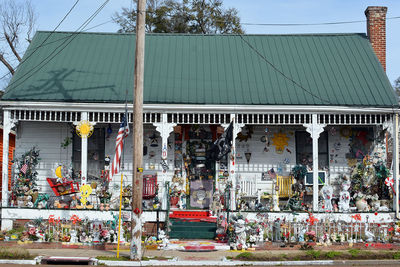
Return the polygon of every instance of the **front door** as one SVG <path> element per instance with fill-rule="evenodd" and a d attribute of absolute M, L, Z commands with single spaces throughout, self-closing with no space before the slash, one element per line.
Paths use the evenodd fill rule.
<path fill-rule="evenodd" d="M 190 163 L 188 167 L 188 173 L 190 192 L 187 199 L 189 203 L 188 208 L 199 209 L 209 209 L 210 204 L 211 204 L 214 186 L 215 172 L 215 161 L 207 159 L 207 151 L 212 143 L 211 137 L 211 133 L 207 132 L 200 138 L 196 138 L 196 135 L 190 137 L 192 138 L 187 143 L 187 152 L 190 159 Z"/>

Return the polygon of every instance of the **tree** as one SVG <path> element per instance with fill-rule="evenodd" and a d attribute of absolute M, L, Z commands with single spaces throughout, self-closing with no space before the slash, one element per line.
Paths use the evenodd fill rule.
<path fill-rule="evenodd" d="M 146 12 L 146 32 L 151 33 L 181 33 L 204 34 L 226 34 L 231 33 L 242 34 L 243 30 L 240 24 L 240 19 L 238 16 L 238 11 L 234 8 L 225 9 L 221 0 L 148 0 Z M 134 32 L 136 27 L 136 7 L 131 9 L 123 7 L 121 12 L 117 12 L 112 18 L 121 27 L 118 32 Z"/>
<path fill-rule="evenodd" d="M 13 75 L 17 66 L 21 61 L 23 52 L 26 47 L 26 43 L 31 41 L 32 36 L 34 32 L 34 27 L 36 19 L 36 15 L 32 6 L 30 0 L 19 1 L 11 0 L 2 0 L 0 3 L 0 61 L 4 66 L 6 68 L 9 75 L 2 75 L 0 78 L 6 79 Z"/>
<path fill-rule="evenodd" d="M 396 93 L 400 98 L 400 77 L 398 78 L 394 81 L 394 85 L 393 86 Z"/>

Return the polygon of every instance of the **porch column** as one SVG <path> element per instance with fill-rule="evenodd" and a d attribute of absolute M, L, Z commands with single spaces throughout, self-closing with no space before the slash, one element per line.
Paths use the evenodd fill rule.
<path fill-rule="evenodd" d="M 306 131 L 310 133 L 312 139 L 313 155 L 313 210 L 314 212 L 318 211 L 318 199 L 319 191 L 318 180 L 319 182 L 318 175 L 318 140 L 320 135 L 324 130 L 323 128 L 327 125 L 325 124 L 318 124 L 317 118 L 318 120 L 318 118 L 317 114 L 312 114 L 312 123 L 310 124 L 304 124 L 304 127 L 306 127 Z"/>
<path fill-rule="evenodd" d="M 238 134 L 239 133 L 240 133 L 245 124 L 241 123 L 237 123 L 236 116 L 235 114 L 231 114 L 231 121 L 233 121 L 233 136 L 231 152 L 231 156 L 229 162 L 229 169 L 232 185 L 231 189 L 230 209 L 235 211 L 236 207 L 236 194 L 235 196 L 236 189 L 239 183 L 238 178 L 236 171 L 237 162 L 236 161 L 236 138 Z"/>
<path fill-rule="evenodd" d="M 82 137 L 81 140 L 81 185 L 82 185 L 86 184 L 87 180 L 87 171 L 88 143 L 88 137 Z M 86 112 L 81 112 L 81 121 L 85 120 L 86 122 L 88 119 L 88 113 Z"/>
<path fill-rule="evenodd" d="M 171 132 L 173 132 L 174 128 L 177 124 L 173 123 L 168 123 L 167 118 L 167 114 L 162 114 L 161 121 L 160 123 L 154 123 L 152 124 L 156 127 L 156 131 L 159 132 L 162 140 L 162 146 L 161 144 L 162 150 L 162 154 L 161 158 L 163 162 L 164 160 L 167 165 L 168 163 L 167 159 L 168 145 L 168 139 Z M 166 167 L 163 167 L 163 184 L 167 179 L 167 169 L 164 169 Z M 162 201 L 162 205 L 163 209 L 166 209 L 166 201 Z M 161 195 L 162 195 L 161 189 L 160 191 Z M 160 189 L 162 188 L 161 186 Z"/>
<path fill-rule="evenodd" d="M 11 115 L 9 110 L 4 110 L 3 119 L 3 146 L 2 177 L 2 207 L 6 207 L 8 203 L 8 178 L 9 150 L 9 135 L 11 131 L 11 129 L 15 126 L 17 121 L 13 119 L 11 119 Z"/>
<path fill-rule="evenodd" d="M 395 196 L 393 200 L 395 202 L 393 206 L 394 206 L 396 214 L 396 218 L 399 219 L 399 166 L 399 142 L 398 137 L 399 128 L 398 119 L 398 115 L 396 112 L 393 117 L 393 127 L 392 131 L 393 145 L 393 176 L 395 191 L 396 192 Z"/>

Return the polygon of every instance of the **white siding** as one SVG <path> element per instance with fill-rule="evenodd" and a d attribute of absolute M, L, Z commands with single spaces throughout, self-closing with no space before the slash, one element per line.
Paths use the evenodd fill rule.
<path fill-rule="evenodd" d="M 47 177 L 55 177 L 55 168 L 60 164 L 69 166 L 72 156 L 72 144 L 65 149 L 60 146 L 66 137 L 72 137 L 72 128 L 66 123 L 55 123 L 33 122 L 20 122 L 17 129 L 16 152 L 16 159 L 20 158 L 25 153 L 35 146 L 39 149 L 39 156 L 40 160 L 37 167 L 38 175 L 38 182 L 39 192 L 50 192 L 51 190 L 46 180 Z"/>

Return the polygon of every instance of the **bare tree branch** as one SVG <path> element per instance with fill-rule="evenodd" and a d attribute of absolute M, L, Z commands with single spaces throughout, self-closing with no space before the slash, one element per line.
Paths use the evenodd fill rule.
<path fill-rule="evenodd" d="M 36 14 L 31 4 L 31 0 L 20 1 L 8 0 L 0 0 L 0 61 L 8 70 L 11 75 L 13 75 L 18 63 L 22 61 L 23 52 L 26 48 L 26 42 L 24 41 L 30 42 L 34 31 L 36 19 Z"/>
<path fill-rule="evenodd" d="M 20 62 L 21 62 L 21 58 L 19 54 L 16 50 L 14 45 L 12 41 L 6 32 L 5 34 L 4 32 L 5 38 L 11 50 L 15 56 L 18 60 Z"/>
<path fill-rule="evenodd" d="M 14 75 L 15 71 L 14 69 L 8 62 L 4 57 L 3 54 L 0 54 L 0 60 L 8 69 L 11 74 Z"/>

